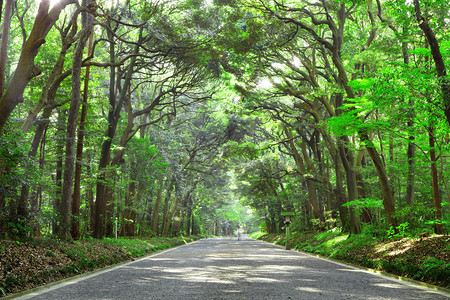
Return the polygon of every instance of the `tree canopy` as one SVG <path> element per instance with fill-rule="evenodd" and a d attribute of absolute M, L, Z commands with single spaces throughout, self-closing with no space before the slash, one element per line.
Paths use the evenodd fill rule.
<path fill-rule="evenodd" d="M 142 1 L 6 0 L 1 2 L 0 89 L 0 237 L 15 237 L 53 235 L 66 239 L 113 236 L 203 234 L 228 235 L 240 228 L 249 231 L 262 229 L 272 233 L 281 232 L 284 226 L 283 212 L 296 212 L 292 226 L 302 231 L 339 229 L 356 235 L 368 229 L 395 232 L 406 226 L 413 232 L 433 231 L 439 235 L 449 230 L 449 176 L 450 81 L 448 70 L 450 62 L 450 3 L 442 0 L 336 0 L 332 1 L 220 0 Z"/>

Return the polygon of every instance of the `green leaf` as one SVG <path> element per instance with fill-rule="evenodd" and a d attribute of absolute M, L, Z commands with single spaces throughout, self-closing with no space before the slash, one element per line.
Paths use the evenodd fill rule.
<path fill-rule="evenodd" d="M 412 54 L 420 55 L 425 56 L 430 56 L 431 54 L 431 50 L 428 48 L 417 48 L 413 50 L 412 50 L 407 51 Z"/>
<path fill-rule="evenodd" d="M 364 79 L 359 79 L 353 80 L 348 83 L 348 87 L 349 86 L 356 90 L 366 90 L 373 86 L 375 79 L 373 78 L 366 78 Z"/>

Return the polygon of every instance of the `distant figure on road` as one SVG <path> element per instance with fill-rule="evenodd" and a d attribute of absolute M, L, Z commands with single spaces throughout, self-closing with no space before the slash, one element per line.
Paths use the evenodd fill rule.
<path fill-rule="evenodd" d="M 241 233 L 239 228 L 237 231 L 237 234 L 238 242 L 241 238 Z"/>

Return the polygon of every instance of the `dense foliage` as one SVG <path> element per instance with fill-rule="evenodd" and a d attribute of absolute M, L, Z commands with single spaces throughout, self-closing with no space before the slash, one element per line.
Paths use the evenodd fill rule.
<path fill-rule="evenodd" d="M 18 1 L 5 0 L 2 7 L 2 29 L 0 55 L 0 237 L 21 238 L 29 236 L 56 235 L 65 239 L 192 234 L 231 234 L 239 227 L 252 231 L 260 227 L 271 234 L 282 231 L 284 224 L 283 212 L 296 212 L 292 225 L 295 230 L 307 231 L 337 228 L 355 235 L 372 228 L 395 235 L 407 230 L 410 235 L 427 231 L 441 234 L 449 231 L 449 172 L 450 80 L 447 71 L 450 60 L 450 4 L 444 0 L 288 1 L 254 0 L 117 1 L 65 0 Z"/>

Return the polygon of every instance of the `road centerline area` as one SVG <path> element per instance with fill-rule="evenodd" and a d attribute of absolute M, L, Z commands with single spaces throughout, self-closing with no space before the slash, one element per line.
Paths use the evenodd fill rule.
<path fill-rule="evenodd" d="M 202 240 L 166 251 L 95 274 L 20 297 L 19 299 L 198 299 L 434 299 L 450 299 L 450 295 L 389 278 L 338 263 L 293 251 L 287 251 L 271 244 L 246 238 L 238 242 L 235 238 L 215 238 Z"/>

